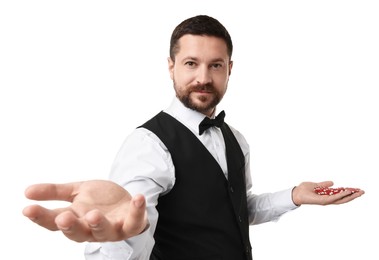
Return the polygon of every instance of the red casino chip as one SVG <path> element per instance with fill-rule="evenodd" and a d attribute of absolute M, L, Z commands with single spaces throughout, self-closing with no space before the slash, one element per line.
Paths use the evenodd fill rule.
<path fill-rule="evenodd" d="M 360 190 L 356 188 L 344 187 L 333 188 L 331 187 L 319 187 L 321 186 L 314 188 L 314 190 L 317 194 L 322 195 L 332 195 L 337 194 L 346 190 L 350 190 L 353 193 L 357 192 Z"/>

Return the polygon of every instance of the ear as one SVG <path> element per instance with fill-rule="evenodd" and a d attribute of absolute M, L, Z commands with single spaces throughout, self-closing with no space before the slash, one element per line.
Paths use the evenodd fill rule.
<path fill-rule="evenodd" d="M 167 58 L 168 62 L 168 68 L 170 75 L 170 77 L 173 81 L 174 77 L 174 68 L 175 62 L 169 57 Z"/>
<path fill-rule="evenodd" d="M 233 61 L 230 61 L 229 64 L 229 75 L 230 77 L 231 73 L 233 65 Z"/>

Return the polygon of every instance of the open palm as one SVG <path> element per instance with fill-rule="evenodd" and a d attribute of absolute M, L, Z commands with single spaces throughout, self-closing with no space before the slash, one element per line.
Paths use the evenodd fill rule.
<path fill-rule="evenodd" d="M 116 241 L 123 240 L 141 233 L 147 226 L 147 222 L 145 200 L 142 195 L 138 195 L 133 198 L 124 188 L 110 181 L 102 180 L 91 180 L 89 181 L 68 183 L 64 184 L 38 184 L 28 187 L 25 192 L 26 197 L 30 199 L 39 201 L 54 200 L 66 201 L 71 203 L 68 207 L 51 209 L 45 208 L 39 205 L 30 205 L 23 210 L 23 214 L 36 223 L 50 230 L 60 230 L 70 239 L 78 242 L 89 241 Z"/>

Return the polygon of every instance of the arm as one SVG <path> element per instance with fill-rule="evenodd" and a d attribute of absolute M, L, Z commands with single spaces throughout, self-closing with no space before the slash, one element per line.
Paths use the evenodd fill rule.
<path fill-rule="evenodd" d="M 320 195 L 316 193 L 314 189 L 317 187 L 331 187 L 334 183 L 330 181 L 326 181 L 318 183 L 314 182 L 304 182 L 293 188 L 272 193 L 266 193 L 258 195 L 251 193 L 252 183 L 250 169 L 250 163 L 249 146 L 243 137 L 237 133 L 237 136 L 240 144 L 245 156 L 245 169 L 246 179 L 247 199 L 250 225 L 254 225 L 277 220 L 285 213 L 295 209 L 299 206 L 305 204 L 323 205 L 336 204 L 341 204 L 349 202 L 359 197 L 364 194 L 364 191 L 359 189 L 346 189 L 345 191 L 332 195 Z"/>
<path fill-rule="evenodd" d="M 297 208 L 299 206 L 305 204 L 321 205 L 340 204 L 347 203 L 363 195 L 365 191 L 358 189 L 347 189 L 339 193 L 332 195 L 320 195 L 315 192 L 315 187 L 332 187 L 334 183 L 331 181 L 317 182 L 303 182 L 293 188 L 273 193 L 267 193 L 256 195 L 251 192 L 252 184 L 250 169 L 250 152 L 249 147 L 245 139 L 237 132 L 235 132 L 245 156 L 245 169 L 246 179 L 247 199 L 250 225 L 259 224 L 266 222 L 278 220 L 285 213 Z"/>
<path fill-rule="evenodd" d="M 305 204 L 320 205 L 343 204 L 351 201 L 363 195 L 365 191 L 358 189 L 349 189 L 333 195 L 320 195 L 316 193 L 314 189 L 317 187 L 331 187 L 334 183 L 330 181 L 320 182 L 321 183 L 311 182 L 303 182 L 293 188 L 272 193 L 266 193 L 258 195 L 252 194 L 249 191 L 247 196 L 250 224 L 254 225 L 277 220 L 284 214 Z M 251 178 L 247 178 L 248 182 Z"/>
<path fill-rule="evenodd" d="M 146 129 L 139 128 L 129 137 L 125 141 L 121 147 L 114 161 L 109 178 L 113 181 L 121 186 L 133 196 L 143 194 L 145 198 L 147 216 L 149 224 L 148 228 L 141 234 L 126 240 L 114 243 L 91 243 L 87 244 L 85 254 L 87 259 L 101 259 L 105 258 L 116 259 L 148 259 L 154 244 L 154 233 L 158 218 L 158 213 L 156 209 L 159 196 L 163 193 L 167 193 L 173 186 L 175 179 L 174 167 L 172 163 L 171 157 L 166 148 L 156 136 Z"/>
<path fill-rule="evenodd" d="M 95 242 L 112 242 L 110 243 L 89 243 L 86 248 L 86 259 L 100 259 L 104 255 L 115 255 L 124 259 L 143 259 L 149 254 L 153 244 L 153 236 L 158 215 L 155 207 L 160 194 L 169 191 L 174 184 L 175 178 L 174 168 L 170 155 L 165 147 L 156 136 L 144 129 L 138 129 L 130 136 L 126 140 L 122 146 L 114 162 L 110 176 L 111 181 L 91 181 L 63 184 L 40 184 L 29 187 L 26 191 L 27 198 L 35 200 L 59 200 L 68 201 L 72 203 L 69 207 L 50 210 L 37 205 L 28 206 L 24 210 L 24 214 L 38 224 L 50 230 L 61 230 L 69 239 L 80 242 L 84 241 Z M 129 231 L 133 227 L 137 229 L 133 232 Z M 132 223 L 137 223 L 137 227 Z"/>

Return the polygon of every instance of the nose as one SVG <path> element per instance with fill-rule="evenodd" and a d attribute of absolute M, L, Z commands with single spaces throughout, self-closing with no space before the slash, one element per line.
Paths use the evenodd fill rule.
<path fill-rule="evenodd" d="M 212 78 L 211 73 L 209 70 L 209 68 L 205 66 L 201 66 L 200 68 L 199 66 L 198 72 L 196 78 L 196 83 L 200 85 L 206 85 L 211 83 L 212 82 Z"/>

